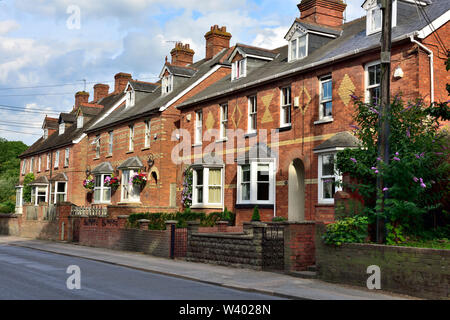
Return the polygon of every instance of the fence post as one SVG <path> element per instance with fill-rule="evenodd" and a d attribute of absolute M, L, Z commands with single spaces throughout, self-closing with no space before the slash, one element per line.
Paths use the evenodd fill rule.
<path fill-rule="evenodd" d="M 175 241 L 176 225 L 178 221 L 174 220 L 168 220 L 165 222 L 166 230 L 170 230 L 170 250 L 169 254 L 171 259 L 174 259 L 175 255 Z"/>

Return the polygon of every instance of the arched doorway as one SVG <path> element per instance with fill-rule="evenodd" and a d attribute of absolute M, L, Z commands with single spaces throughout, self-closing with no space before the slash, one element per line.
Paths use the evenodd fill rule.
<path fill-rule="evenodd" d="M 289 221 L 305 221 L 305 181 L 304 166 L 302 161 L 297 158 L 290 164 L 289 169 L 289 177 L 288 184 L 289 188 L 288 197 L 288 217 Z"/>

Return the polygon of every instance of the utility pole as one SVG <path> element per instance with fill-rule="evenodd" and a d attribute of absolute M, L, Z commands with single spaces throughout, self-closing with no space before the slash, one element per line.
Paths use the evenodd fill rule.
<path fill-rule="evenodd" d="M 381 77 L 380 90 L 381 88 L 379 133 L 378 140 L 378 157 L 384 161 L 385 165 L 389 165 L 390 157 L 389 139 L 390 131 L 390 125 L 388 116 L 390 113 L 390 85 L 391 63 L 391 40 L 392 18 L 392 0 L 381 0 L 382 22 L 381 47 Z M 388 191 L 383 191 L 381 197 L 378 196 L 379 192 L 385 188 L 383 179 L 380 176 L 377 180 L 377 200 L 381 202 L 381 208 L 377 211 L 376 238 L 377 243 L 384 243 L 385 239 L 385 225 L 384 220 L 381 216 L 384 210 L 385 201 L 388 195 Z"/>

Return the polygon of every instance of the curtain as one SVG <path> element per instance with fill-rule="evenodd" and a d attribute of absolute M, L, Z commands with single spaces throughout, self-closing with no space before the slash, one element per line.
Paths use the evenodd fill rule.
<path fill-rule="evenodd" d="M 219 169 L 210 169 L 209 172 L 209 197 L 208 202 L 211 203 L 221 203 L 221 170 Z"/>

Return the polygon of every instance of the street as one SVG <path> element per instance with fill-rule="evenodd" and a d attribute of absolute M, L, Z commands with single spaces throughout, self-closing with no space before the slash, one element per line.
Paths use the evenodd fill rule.
<path fill-rule="evenodd" d="M 125 299 L 176 300 L 258 300 L 279 299 L 272 296 L 236 290 L 152 273 L 85 259 L 44 252 L 37 250 L 0 244 L 0 299 L 62 299 L 66 300 L 77 299 Z M 66 285 L 66 280 L 72 275 L 65 272 L 70 265 L 79 266 L 81 271 L 81 289 L 69 290 Z"/>

